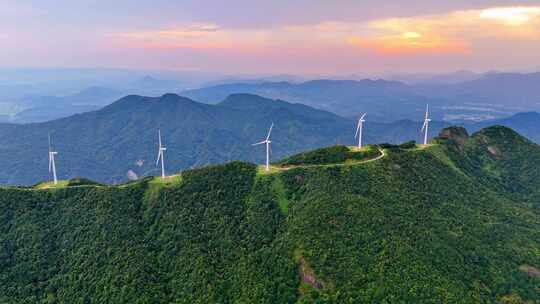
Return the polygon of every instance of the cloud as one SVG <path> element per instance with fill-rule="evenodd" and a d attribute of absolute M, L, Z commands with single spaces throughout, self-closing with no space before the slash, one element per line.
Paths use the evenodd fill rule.
<path fill-rule="evenodd" d="M 125 33 L 118 35 L 128 46 L 143 48 L 172 49 L 235 49 L 247 51 L 283 46 L 291 49 L 309 46 L 325 48 L 346 47 L 359 47 L 385 54 L 420 54 L 425 53 L 438 54 L 468 54 L 475 43 L 485 39 L 494 39 L 504 41 L 511 41 L 516 39 L 529 40 L 540 40 L 540 7 L 519 7 L 501 7 L 472 10 L 456 11 L 438 15 L 383 19 L 366 22 L 343 22 L 331 21 L 314 24 L 253 29 L 223 28 L 215 24 L 191 24 L 160 30 Z"/>
<path fill-rule="evenodd" d="M 519 26 L 530 22 L 534 19 L 540 17 L 540 7 L 498 7 L 482 10 L 480 13 L 480 18 L 498 20 L 510 25 L 514 25 Z"/>
<path fill-rule="evenodd" d="M 500 7 L 480 10 L 474 10 L 456 11 L 441 15 L 409 17 L 405 18 L 393 18 L 371 21 L 366 26 L 370 29 L 367 35 L 350 37 L 348 41 L 361 47 L 367 47 L 377 52 L 394 54 L 429 53 L 449 54 L 447 53 L 466 54 L 477 44 L 485 42 L 486 39 L 510 42 L 515 40 L 530 41 L 536 41 L 540 39 L 540 7 Z"/>
<path fill-rule="evenodd" d="M 512 7 L 489 7 L 451 11 L 441 14 L 386 18 L 362 21 L 327 21 L 310 24 L 283 25 L 277 24 L 271 26 L 254 28 L 234 27 L 216 23 L 186 23 L 175 26 L 141 30 L 108 33 L 106 42 L 112 54 L 126 54 L 122 59 L 131 62 L 144 62 L 148 66 L 164 66 L 169 68 L 222 69 L 238 71 L 311 72 L 350 72 L 387 69 L 416 70 L 489 69 L 523 68 L 538 60 L 540 49 L 540 6 L 516 6 Z"/>
<path fill-rule="evenodd" d="M 440 36 L 431 35 L 427 36 L 416 32 L 406 32 L 398 35 L 390 35 L 374 38 L 364 39 L 356 37 L 349 38 L 349 43 L 358 46 L 370 49 L 378 53 L 389 55 L 427 54 L 437 54 L 441 55 L 448 54 L 464 54 L 470 52 L 468 45 L 465 42 L 449 40 L 448 39 Z"/>
<path fill-rule="evenodd" d="M 116 34 L 111 37 L 120 40 L 124 45 L 136 48 L 165 49 L 228 49 L 238 47 L 246 47 L 257 42 L 261 32 L 245 30 L 226 30 L 215 24 L 194 23 L 161 30 L 132 32 Z"/>

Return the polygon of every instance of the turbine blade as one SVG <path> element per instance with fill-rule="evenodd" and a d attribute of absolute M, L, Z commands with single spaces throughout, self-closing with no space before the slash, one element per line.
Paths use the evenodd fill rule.
<path fill-rule="evenodd" d="M 360 120 L 363 120 L 364 118 L 367 114 L 368 113 L 364 113 L 361 117 Z"/>
<path fill-rule="evenodd" d="M 426 107 L 425 118 L 426 121 L 428 119 L 429 113 L 429 105 L 427 103 Z"/>
<path fill-rule="evenodd" d="M 358 122 L 356 130 L 355 137 L 356 138 L 358 137 L 361 124 L 361 118 Z"/>
<path fill-rule="evenodd" d="M 158 132 L 159 144 L 160 149 L 162 146 L 161 134 L 160 129 L 158 129 Z"/>
<path fill-rule="evenodd" d="M 270 140 L 269 139 L 271 135 L 272 130 L 274 125 L 274 123 L 272 123 L 267 136 L 266 140 Z"/>
<path fill-rule="evenodd" d="M 265 141 L 257 142 L 259 143 L 252 144 L 252 146 L 257 146 L 258 145 L 265 144 L 266 143 L 266 139 Z"/>
<path fill-rule="evenodd" d="M 428 123 L 428 122 L 429 121 L 425 120 L 422 127 L 421 131 L 422 133 L 425 129 Z"/>
<path fill-rule="evenodd" d="M 162 152 L 161 149 L 158 153 L 158 156 L 156 162 L 156 168 L 159 164 L 159 162 L 162 156 Z"/>

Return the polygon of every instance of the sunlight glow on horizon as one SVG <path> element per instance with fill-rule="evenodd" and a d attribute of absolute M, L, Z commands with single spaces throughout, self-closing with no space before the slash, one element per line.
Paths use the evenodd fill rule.
<path fill-rule="evenodd" d="M 509 41 L 515 37 L 522 39 L 532 39 L 536 33 L 540 37 L 540 29 L 534 27 L 534 20 L 540 19 L 540 7 L 517 7 L 505 7 L 487 8 L 480 10 L 456 11 L 441 15 L 393 18 L 374 20 L 366 23 L 358 22 L 338 22 L 330 21 L 312 25 L 303 25 L 257 29 L 235 29 L 223 28 L 216 24 L 188 24 L 179 27 L 154 31 L 123 33 L 119 38 L 127 40 L 125 46 L 153 49 L 238 49 L 238 52 L 269 49 L 288 44 L 292 49 L 297 45 L 311 45 L 323 47 L 331 45 L 335 46 L 340 44 L 360 46 L 378 53 L 389 55 L 400 55 L 428 53 L 433 54 L 468 54 L 476 40 L 486 35 Z M 490 20 L 504 21 L 501 25 L 493 24 Z M 506 28 L 505 24 L 512 27 L 519 27 L 519 31 Z"/>
<path fill-rule="evenodd" d="M 404 38 L 410 39 L 414 39 L 423 37 L 423 35 L 416 32 L 405 32 L 407 33 L 403 33 L 402 36 Z"/>
<path fill-rule="evenodd" d="M 480 18 L 501 20 L 510 25 L 522 25 L 532 20 L 530 19 L 540 16 L 540 7 L 500 7 L 496 8 L 493 8 L 482 10 L 480 14 Z"/>

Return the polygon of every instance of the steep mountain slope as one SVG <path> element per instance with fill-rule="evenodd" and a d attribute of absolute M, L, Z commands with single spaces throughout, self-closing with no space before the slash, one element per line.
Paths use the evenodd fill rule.
<path fill-rule="evenodd" d="M 491 127 L 469 137 L 461 128 L 446 129 L 430 147 L 388 147 L 383 158 L 370 162 L 312 165 L 285 170 L 275 167 L 275 173 L 263 174 L 253 165 L 238 162 L 186 172 L 170 181 L 151 179 L 116 187 L 102 186 L 82 186 L 45 190 L 0 188 L 0 267 L 0 302 L 19 303 L 104 303 L 505 303 L 540 302 L 540 256 L 537 251 L 540 238 L 540 215 L 538 207 L 540 176 L 533 167 L 540 159 L 540 148 L 505 127 Z"/>

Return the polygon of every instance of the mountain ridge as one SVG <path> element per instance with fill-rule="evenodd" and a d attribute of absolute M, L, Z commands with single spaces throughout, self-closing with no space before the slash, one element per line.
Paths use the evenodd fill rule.
<path fill-rule="evenodd" d="M 340 117 L 335 114 L 301 104 L 294 104 L 280 100 L 273 100 L 249 94 L 233 94 L 222 103 L 215 105 L 204 104 L 173 94 L 167 94 L 160 97 L 127 96 L 99 110 L 47 122 L 22 125 L 0 124 L 0 165 L 6 170 L 0 173 L 0 184 L 31 184 L 47 178 L 47 133 L 52 133 L 54 149 L 58 151 L 59 175 L 66 179 L 85 176 L 103 183 L 117 183 L 126 181 L 128 177 L 142 177 L 155 174 L 157 170 L 153 166 L 157 141 L 157 129 L 161 128 L 168 150 L 167 167 L 174 171 L 232 160 L 263 162 L 264 152 L 250 146 L 265 136 L 271 123 L 276 123 L 273 149 L 276 153 L 272 158 L 280 158 L 303 151 L 335 144 L 354 144 L 355 120 Z M 373 123 L 368 115 L 364 143 L 377 143 L 386 142 L 394 144 L 412 140 L 420 140 L 421 122 L 403 120 L 388 124 Z M 530 120 L 515 122 L 493 121 L 489 123 L 509 125 L 539 143 L 532 114 Z M 431 124 L 429 137 L 434 137 L 439 130 L 449 125 L 435 120 Z M 486 125 L 465 125 L 470 130 L 476 130 Z"/>
<path fill-rule="evenodd" d="M 155 171 L 152 165 L 155 153 L 157 129 L 161 128 L 165 141 L 169 148 L 168 166 L 176 170 L 234 159 L 261 160 L 263 155 L 250 146 L 267 133 L 267 129 L 273 121 L 280 127 L 275 129 L 277 137 L 288 132 L 299 133 L 298 137 L 283 136 L 275 145 L 276 157 L 295 151 L 331 143 L 344 134 L 349 121 L 338 121 L 337 116 L 327 113 L 333 120 L 323 119 L 320 111 L 301 105 L 297 106 L 284 102 L 254 111 L 236 109 L 224 106 L 203 104 L 170 93 L 158 98 L 130 95 L 100 110 L 77 115 L 48 122 L 24 125 L 0 125 L 0 140 L 3 146 L 0 151 L 6 161 L 6 170 L 0 173 L 1 183 L 32 184 L 46 177 L 46 159 L 42 151 L 47 151 L 46 140 L 48 131 L 52 135 L 54 148 L 59 151 L 58 161 L 60 174 L 70 179 L 82 175 L 101 182 L 117 182 L 125 180 L 128 170 L 144 176 L 149 170 Z M 21 163 L 13 159 L 15 150 L 25 162 Z M 33 146 L 29 148 L 28 142 L 34 142 Z M 311 134 L 315 129 L 321 133 Z"/>

